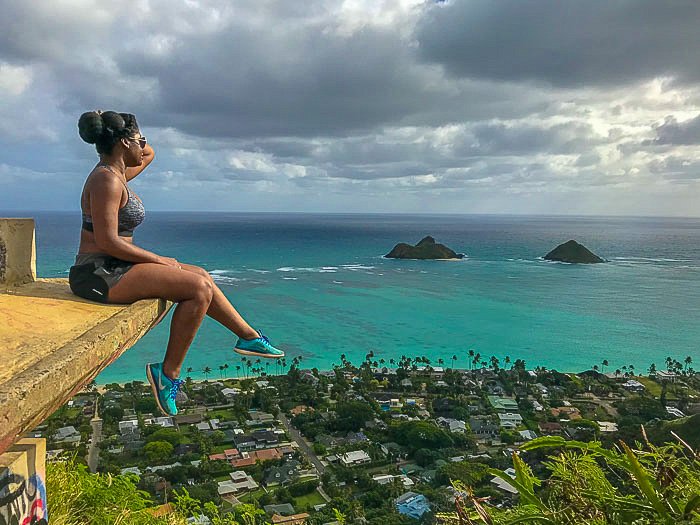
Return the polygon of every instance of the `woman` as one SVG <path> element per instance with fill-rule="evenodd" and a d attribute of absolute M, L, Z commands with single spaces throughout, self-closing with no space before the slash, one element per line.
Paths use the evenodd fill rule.
<path fill-rule="evenodd" d="M 179 377 L 184 358 L 205 315 L 209 315 L 238 336 L 234 350 L 240 354 L 271 358 L 282 358 L 285 353 L 274 347 L 262 333 L 253 329 L 233 307 L 205 270 L 140 248 L 133 243 L 133 231 L 144 220 L 145 212 L 141 201 L 126 184 L 141 173 L 153 160 L 154 152 L 140 132 L 134 114 L 95 111 L 82 114 L 78 123 L 80 137 L 87 143 L 94 144 L 101 159 L 87 178 L 81 198 L 83 217 L 80 245 L 75 264 L 70 270 L 69 282 L 73 293 L 83 298 L 104 303 L 128 304 L 145 298 L 161 298 L 177 303 L 172 317 L 169 341 L 163 363 L 146 364 L 146 373 L 161 412 L 172 416 L 177 414 L 175 398 L 183 382 Z"/>

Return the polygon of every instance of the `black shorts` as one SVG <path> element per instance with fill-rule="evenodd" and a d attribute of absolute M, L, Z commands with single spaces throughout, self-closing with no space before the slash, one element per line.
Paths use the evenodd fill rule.
<path fill-rule="evenodd" d="M 77 254 L 75 264 L 69 270 L 69 282 L 71 290 L 74 294 L 85 299 L 102 303 L 109 303 L 108 296 L 109 291 L 135 263 L 124 261 L 106 254 L 96 253 Z"/>

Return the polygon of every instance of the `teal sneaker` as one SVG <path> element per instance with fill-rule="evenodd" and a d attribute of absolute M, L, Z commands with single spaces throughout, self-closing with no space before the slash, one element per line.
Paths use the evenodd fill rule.
<path fill-rule="evenodd" d="M 244 355 L 255 356 L 265 358 L 281 358 L 285 356 L 284 352 L 272 346 L 268 338 L 258 331 L 259 337 L 248 340 L 239 338 L 234 349 L 235 352 Z"/>
<path fill-rule="evenodd" d="M 161 363 L 151 363 L 146 365 L 146 374 L 153 391 L 154 396 L 157 404 L 162 413 L 167 416 L 175 416 L 178 412 L 175 401 L 177 394 L 184 383 L 184 381 L 180 379 L 173 380 L 167 377 L 163 372 Z"/>

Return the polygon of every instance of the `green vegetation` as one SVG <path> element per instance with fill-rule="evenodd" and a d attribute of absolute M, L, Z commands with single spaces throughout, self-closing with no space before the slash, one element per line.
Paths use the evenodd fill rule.
<path fill-rule="evenodd" d="M 532 452 L 544 449 L 558 449 L 558 453 L 547 456 L 544 462 L 548 475 L 546 479 L 536 478 L 531 469 L 519 455 L 513 454 L 513 465 L 517 475 L 513 479 L 502 471 L 491 469 L 490 473 L 510 483 L 519 491 L 519 504 L 511 510 L 500 510 L 487 506 L 485 500 L 474 496 L 472 489 L 459 482 L 455 487 L 465 495 L 457 499 L 457 514 L 440 514 L 440 522 L 467 525 L 482 523 L 497 525 L 524 524 L 619 525 L 700 524 L 700 455 L 681 444 L 668 444 L 658 447 L 648 442 L 634 450 L 622 441 L 618 447 L 606 449 L 596 442 L 567 441 L 559 437 L 548 437 L 535 440 L 522 446 L 520 450 Z"/>
<path fill-rule="evenodd" d="M 135 482 L 137 478 L 130 476 L 118 476 L 90 474 L 86 466 L 78 464 L 72 460 L 47 464 L 47 487 L 48 507 L 50 511 L 50 521 L 52 525 L 83 525 L 87 523 L 95 525 L 112 525 L 116 524 L 131 525 L 183 525 L 185 520 L 176 516 L 170 516 L 166 518 L 155 518 L 150 510 L 154 505 L 148 494 L 137 489 Z"/>

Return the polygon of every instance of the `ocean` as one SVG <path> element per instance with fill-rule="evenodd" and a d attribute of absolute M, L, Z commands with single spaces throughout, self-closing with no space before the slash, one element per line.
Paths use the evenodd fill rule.
<path fill-rule="evenodd" d="M 662 368 L 667 355 L 681 361 L 687 356 L 700 362 L 700 219 L 580 217 L 238 213 L 189 213 L 151 212 L 136 233 L 135 242 L 148 250 L 204 267 L 246 319 L 288 353 L 288 360 L 301 355 L 303 367 L 331 368 L 343 354 L 358 364 L 370 350 L 378 361 L 425 355 L 436 365 L 441 358 L 448 367 L 456 354 L 456 367 L 468 367 L 470 348 L 485 357 L 524 359 L 528 367 L 542 366 L 567 371 L 581 371 L 608 359 L 610 371 L 632 364 L 640 372 L 653 363 Z M 66 277 L 79 243 L 80 213 L 54 212 L 9 213 L 3 216 L 34 216 L 37 222 L 37 268 L 40 277 Z M 231 351 L 237 338 L 216 322 L 206 318 L 189 352 L 183 369 L 192 368 L 195 379 L 208 366 L 218 378 L 220 365 L 229 364 L 228 376 L 234 376 L 241 357 Z M 146 362 L 162 359 L 168 339 L 169 317 L 100 375 L 97 382 L 145 380 L 143 369 Z M 398 242 L 416 243 L 427 234 L 468 257 L 460 261 L 389 260 L 382 257 Z M 575 239 L 610 262 L 596 265 L 574 265 L 546 262 L 540 257 L 568 239 Z M 267 371 L 277 371 L 272 362 Z"/>

